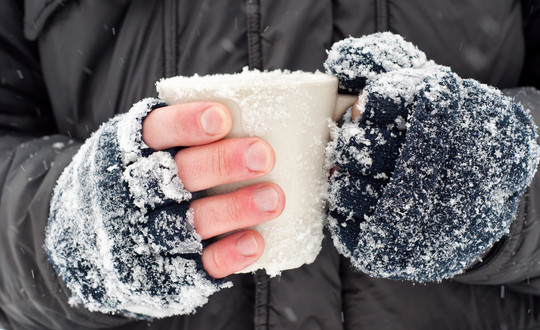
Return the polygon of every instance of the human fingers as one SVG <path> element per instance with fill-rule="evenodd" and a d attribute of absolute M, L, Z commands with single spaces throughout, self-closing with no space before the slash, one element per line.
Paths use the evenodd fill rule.
<path fill-rule="evenodd" d="M 255 262 L 262 254 L 264 250 L 264 240 L 260 234 L 253 230 L 246 230 L 231 234 L 211 244 L 204 249 L 202 253 L 202 260 L 203 266 L 210 276 L 217 278 L 221 278 L 243 269 Z"/>
<path fill-rule="evenodd" d="M 281 188 L 275 184 L 271 183 L 263 183 L 249 186 L 230 193 L 203 198 L 193 201 L 190 206 L 194 211 L 194 225 L 198 234 L 205 239 L 262 223 L 277 217 L 282 213 L 285 205 L 285 195 Z"/>
<path fill-rule="evenodd" d="M 275 163 L 275 155 L 271 146 L 266 142 L 258 138 L 237 138 L 233 139 L 227 139 L 201 146 L 196 146 L 180 150 L 175 157 L 175 161 L 178 167 L 178 175 L 182 181 L 186 189 L 192 192 L 210 188 L 223 184 L 243 181 L 263 176 L 271 171 Z"/>
<path fill-rule="evenodd" d="M 363 114 L 363 110 L 364 110 L 359 104 L 359 99 L 360 101 L 359 97 L 354 103 L 352 109 L 352 120 L 360 120 Z M 363 92 L 360 92 L 360 96 L 362 93 Z"/>
<path fill-rule="evenodd" d="M 360 120 L 362 117 L 364 108 L 359 104 L 360 98 L 357 98 L 352 107 L 351 118 L 353 120 Z M 339 169 L 339 167 L 335 166 L 330 169 L 329 177 L 331 178 L 335 172 L 335 171 Z M 360 91 L 359 96 L 361 96 L 362 95 L 362 91 Z"/>
<path fill-rule="evenodd" d="M 232 126 L 232 117 L 230 112 L 223 104 L 212 102 L 194 102 L 167 106 L 153 110 L 144 120 L 142 129 L 143 139 L 150 148 L 157 150 L 162 150 L 174 147 L 184 146 L 201 145 L 209 143 L 223 138 L 230 130 Z"/>

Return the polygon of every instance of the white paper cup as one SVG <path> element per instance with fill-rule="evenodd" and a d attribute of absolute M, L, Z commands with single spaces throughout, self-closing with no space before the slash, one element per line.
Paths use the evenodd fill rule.
<path fill-rule="evenodd" d="M 207 191 L 212 195 L 232 191 L 244 186 L 262 182 L 274 182 L 283 189 L 286 196 L 286 205 L 282 215 L 275 219 L 254 227 L 265 239 L 265 251 L 257 262 L 240 272 L 249 272 L 264 268 L 270 276 L 278 275 L 281 271 L 299 267 L 313 262 L 321 249 L 325 209 L 324 194 L 328 174 L 324 167 L 324 150 L 329 138 L 328 118 L 340 118 L 345 109 L 353 103 L 355 98 L 350 96 L 345 100 L 340 99 L 342 105 L 336 107 L 338 83 L 334 76 L 322 73 L 278 71 L 265 72 L 244 70 L 242 73 L 204 76 L 178 77 L 163 79 L 156 84 L 160 98 L 168 104 L 174 104 L 198 101 L 213 101 L 222 103 L 231 110 L 233 118 L 233 127 L 228 137 L 260 137 L 272 146 L 276 155 L 276 164 L 271 173 L 258 179 L 216 187 Z"/>

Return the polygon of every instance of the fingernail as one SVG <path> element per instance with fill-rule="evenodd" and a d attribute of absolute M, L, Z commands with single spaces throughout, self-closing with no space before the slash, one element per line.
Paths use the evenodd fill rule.
<path fill-rule="evenodd" d="M 237 241 L 236 244 L 236 248 L 238 252 L 242 255 L 247 257 L 256 255 L 258 252 L 258 244 L 256 240 L 252 235 L 248 234 L 243 234 L 245 235 L 240 236 Z"/>
<path fill-rule="evenodd" d="M 207 134 L 212 135 L 216 135 L 223 132 L 225 121 L 225 115 L 223 111 L 217 107 L 213 106 L 203 111 L 200 117 L 200 124 L 202 128 Z"/>
<path fill-rule="evenodd" d="M 264 211 L 273 211 L 277 208 L 279 200 L 278 193 L 272 188 L 266 185 L 265 187 L 258 189 L 254 194 L 253 198 L 255 202 L 260 209 Z"/>
<path fill-rule="evenodd" d="M 269 156 L 270 153 L 267 146 L 261 142 L 256 142 L 251 144 L 247 150 L 245 156 L 246 164 L 249 169 L 253 171 L 261 172 L 267 170 L 269 166 L 270 157 Z"/>

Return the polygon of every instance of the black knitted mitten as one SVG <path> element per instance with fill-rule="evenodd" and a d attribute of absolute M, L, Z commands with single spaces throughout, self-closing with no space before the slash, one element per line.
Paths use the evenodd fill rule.
<path fill-rule="evenodd" d="M 515 216 L 520 197 L 534 176 L 540 153 L 536 140 L 536 128 L 528 112 L 521 106 L 495 89 L 472 80 L 462 79 L 445 67 L 430 62 L 409 60 L 425 58 L 418 49 L 391 33 L 379 33 L 359 39 L 350 38 L 333 46 L 326 64 L 328 72 L 348 72 L 347 76 L 339 75 L 341 85 L 356 91 L 363 89 L 358 107 L 364 113 L 360 121 L 345 119 L 345 123 L 335 130 L 327 150 L 330 163 L 338 168 L 331 178 L 329 196 L 329 226 L 335 245 L 340 253 L 350 258 L 356 268 L 373 276 L 422 282 L 442 280 L 463 272 L 508 231 Z M 397 59 L 403 56 L 403 50 L 410 50 L 402 69 Z M 369 63 L 394 63 L 382 66 Z M 342 55 L 347 61 L 337 60 Z M 340 67 L 346 61 L 346 70 Z"/>

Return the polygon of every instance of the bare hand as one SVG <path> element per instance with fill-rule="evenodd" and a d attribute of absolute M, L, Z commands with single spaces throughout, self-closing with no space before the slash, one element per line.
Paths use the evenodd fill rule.
<path fill-rule="evenodd" d="M 232 117 L 228 109 L 221 104 L 208 102 L 196 102 L 169 106 L 157 109 L 150 113 L 143 123 L 143 139 L 148 146 L 156 150 L 163 150 L 173 147 L 188 146 L 177 153 L 175 159 L 178 169 L 178 174 L 186 189 L 193 192 L 229 183 L 238 182 L 263 176 L 271 171 L 275 162 L 275 157 L 272 147 L 263 140 L 256 138 L 241 138 L 221 140 L 232 128 Z M 196 230 L 202 238 L 206 239 L 251 226 L 273 219 L 280 215 L 285 205 L 285 195 L 280 187 L 271 183 L 264 183 L 245 187 L 234 192 L 195 200 L 190 205 L 194 209 Z M 264 249 L 264 240 L 258 232 L 251 230 L 240 230 L 213 243 L 204 249 L 202 255 L 203 266 L 210 275 L 216 278 L 221 278 L 247 267 L 260 257 Z"/>

